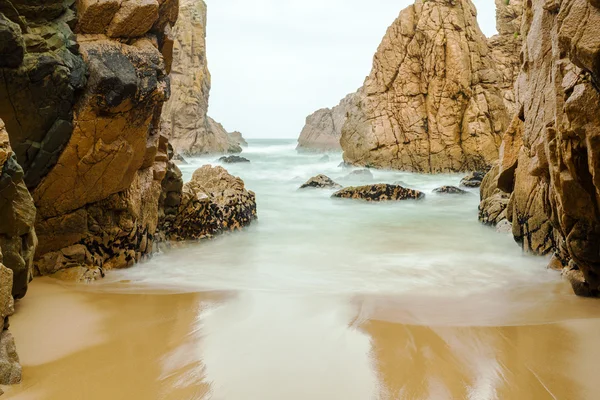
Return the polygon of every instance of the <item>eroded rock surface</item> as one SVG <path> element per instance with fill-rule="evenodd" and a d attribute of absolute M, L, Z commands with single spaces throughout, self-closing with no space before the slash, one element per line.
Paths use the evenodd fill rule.
<path fill-rule="evenodd" d="M 237 131 L 234 131 L 229 133 L 230 138 L 241 147 L 248 147 L 248 143 L 247 142 L 244 138 L 241 132 Z"/>
<path fill-rule="evenodd" d="M 337 183 L 330 178 L 325 175 L 320 174 L 314 177 L 310 178 L 307 182 L 300 186 L 300 189 L 311 188 L 319 188 L 338 189 L 343 187 Z"/>
<path fill-rule="evenodd" d="M 470 0 L 417 0 L 415 4 L 406 8 L 388 30 L 374 57 L 372 70 L 355 99 L 356 111 L 350 114 L 342 130 L 341 144 L 344 151 L 344 159 L 352 164 L 421 172 L 467 171 L 486 169 L 497 160 L 501 137 L 508 124 L 508 115 L 500 86 L 503 79 L 495 68 L 487 40 L 477 25 L 475 8 Z"/>
<path fill-rule="evenodd" d="M 336 106 L 331 109 L 327 108 L 318 110 L 306 118 L 306 122 L 298 140 L 297 150 L 310 151 L 334 151 L 341 150 L 341 146 L 340 141 L 342 133 L 342 128 L 346 120 L 348 114 L 351 110 L 354 104 L 354 93 L 348 95 Z"/>
<path fill-rule="evenodd" d="M 236 139 L 230 136 L 222 126 L 207 115 L 211 80 L 206 57 L 206 37 L 207 7 L 203 0 L 179 0 L 179 17 L 177 21 L 169 35 L 172 39 L 171 88 L 171 99 L 165 104 L 161 119 L 161 129 L 169 138 L 176 152 L 185 155 L 217 154 L 228 153 L 238 153 L 242 150 Z"/>
<path fill-rule="evenodd" d="M 402 186 L 386 184 L 375 184 L 356 187 L 347 187 L 333 194 L 331 197 L 352 199 L 356 199 L 373 202 L 407 200 L 409 199 L 418 200 L 425 198 L 425 194 L 419 191 L 402 187 Z"/>
<path fill-rule="evenodd" d="M 461 180 L 460 185 L 464 187 L 472 188 L 476 188 L 480 187 L 484 178 L 486 174 L 483 172 L 479 171 L 475 171 L 470 173 Z"/>
<path fill-rule="evenodd" d="M 8 319 L 14 312 L 14 300 L 12 295 L 13 279 L 13 271 L 3 265 L 3 257 L 1 249 L 0 251 L 0 321 L 2 325 L 0 328 L 0 384 L 3 385 L 15 384 L 21 381 L 22 368 L 19 363 L 19 358 L 16 352 L 14 340 L 11 334 L 8 330 L 9 324 Z"/>
<path fill-rule="evenodd" d="M 513 235 L 525 250 L 537 254 L 554 253 L 552 266 L 562 266 L 578 295 L 600 296 L 600 93 L 598 86 L 600 75 L 600 10 L 598 2 L 590 0 L 554 0 L 543 2 L 528 2 L 525 6 L 523 26 L 524 41 L 522 66 L 515 89 L 517 103 L 516 116 L 504 140 L 497 187 L 511 193 L 507 208 L 507 219 L 512 222 Z"/>

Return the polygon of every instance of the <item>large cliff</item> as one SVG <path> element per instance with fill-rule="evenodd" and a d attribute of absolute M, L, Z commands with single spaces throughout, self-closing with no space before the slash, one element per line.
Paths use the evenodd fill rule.
<path fill-rule="evenodd" d="M 595 0 L 551 0 L 544 2 L 526 2 L 523 22 L 524 44 L 522 52 L 522 67 L 515 86 L 517 109 L 512 127 L 504 136 L 499 166 L 494 179 L 498 189 L 511 199 L 506 203 L 506 217 L 512 224 L 513 235 L 526 251 L 541 254 L 555 254 L 550 266 L 562 269 L 572 282 L 575 292 L 582 295 L 600 296 L 600 34 L 600 3 Z M 490 201 L 485 195 L 481 208 L 484 213 Z"/>
<path fill-rule="evenodd" d="M 171 66 L 171 96 L 165 105 L 161 120 L 162 130 L 164 134 L 168 136 L 176 152 L 188 155 L 196 155 L 212 153 L 238 153 L 242 151 L 238 143 L 229 136 L 222 126 L 207 116 L 211 78 L 208 68 L 206 54 L 206 37 L 207 7 L 203 0 L 179 0 L 180 4 L 178 20 L 169 34 L 172 39 L 173 56 Z"/>
<path fill-rule="evenodd" d="M 357 112 L 351 113 L 343 128 L 341 143 L 346 161 L 352 164 L 430 173 L 487 169 L 497 158 L 502 134 L 508 124 L 508 114 L 503 98 L 502 86 L 503 77 L 496 69 L 487 40 L 478 27 L 475 8 L 470 0 L 417 0 L 415 4 L 403 10 L 388 30 L 374 57 L 372 70 L 357 98 Z"/>
<path fill-rule="evenodd" d="M 341 146 L 340 141 L 342 133 L 342 128 L 346 120 L 347 116 L 351 111 L 354 104 L 354 98 L 357 94 L 353 93 L 348 95 L 336 106 L 331 109 L 327 108 L 319 109 L 307 117 L 305 125 L 302 130 L 298 140 L 297 150 L 316 151 L 334 151 L 341 150 Z"/>
<path fill-rule="evenodd" d="M 180 172 L 171 160 L 173 151 L 166 135 L 159 130 L 164 102 L 169 98 L 173 43 L 172 30 L 178 15 L 178 0 L 58 1 L 33 2 L 26 0 L 7 0 L 0 3 L 0 183 L 0 307 L 4 327 L 0 340 L 0 384 L 18 382 L 20 372 L 12 338 L 6 331 L 13 300 L 23 297 L 33 275 L 52 275 L 79 280 L 92 280 L 102 276 L 108 269 L 128 267 L 152 254 L 157 241 L 196 239 L 244 226 L 257 217 L 254 196 L 242 183 L 221 170 L 220 178 L 236 186 L 231 188 L 211 187 L 197 177 L 199 188 L 193 193 L 183 185 Z M 186 217 L 194 218 L 197 224 L 175 237 L 170 224 L 180 227 L 184 208 Z M 225 197 L 224 190 L 230 197 L 223 211 L 217 201 Z M 203 207 L 190 208 L 188 203 L 202 198 Z M 220 229 L 213 228 L 224 218 L 228 219 Z M 215 128 L 224 131 L 217 123 Z"/>

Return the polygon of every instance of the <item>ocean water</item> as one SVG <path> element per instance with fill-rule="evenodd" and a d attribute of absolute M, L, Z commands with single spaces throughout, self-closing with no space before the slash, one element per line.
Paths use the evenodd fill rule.
<path fill-rule="evenodd" d="M 547 258 L 524 255 L 511 236 L 482 225 L 476 220 L 480 194 L 477 189 L 464 196 L 435 194 L 431 190 L 443 185 L 458 185 L 463 174 L 428 175 L 393 171 L 372 170 L 373 179 L 347 178 L 352 169 L 339 168 L 342 158 L 341 153 L 328 154 L 329 160 L 323 160 L 323 154 L 297 153 L 294 140 L 251 140 L 242 154 L 250 163 L 224 165 L 230 173 L 243 179 L 248 189 L 256 193 L 259 220 L 244 230 L 199 243 L 194 243 L 157 256 L 135 268 L 112 273 L 107 281 L 129 280 L 137 285 L 199 291 L 261 292 L 306 295 L 311 294 L 363 296 L 417 296 L 421 298 L 464 298 L 481 295 L 504 303 L 505 291 L 555 283 L 561 279 L 557 273 L 546 270 Z M 297 190 L 311 175 L 325 174 L 344 186 L 403 181 L 408 187 L 426 192 L 426 200 L 377 203 L 331 198 L 332 190 L 317 189 Z M 218 165 L 217 156 L 188 159 L 189 164 L 180 167 L 187 181 L 196 168 L 206 164 Z"/>

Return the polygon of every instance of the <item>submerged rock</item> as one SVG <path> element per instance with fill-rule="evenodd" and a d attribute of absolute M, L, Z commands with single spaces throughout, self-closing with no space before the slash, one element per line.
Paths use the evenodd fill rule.
<path fill-rule="evenodd" d="M 469 194 L 469 192 L 454 186 L 443 186 L 433 190 L 433 193 L 444 194 L 461 194 L 459 195 Z"/>
<path fill-rule="evenodd" d="M 230 164 L 233 163 L 248 163 L 251 161 L 241 156 L 231 155 L 233 156 L 224 156 L 222 157 L 217 161 Z"/>
<path fill-rule="evenodd" d="M 342 188 L 342 186 L 335 182 L 330 178 L 321 174 L 311 178 L 305 183 L 299 189 L 310 188 L 331 188 L 335 189 Z"/>
<path fill-rule="evenodd" d="M 481 172 L 477 171 L 469 174 L 462 179 L 460 183 L 461 186 L 471 188 L 476 188 L 480 187 L 483 180 L 485 176 L 485 172 Z"/>
<path fill-rule="evenodd" d="M 392 201 L 412 199 L 416 200 L 425 199 L 425 194 L 419 191 L 405 188 L 401 186 L 385 184 L 375 184 L 373 185 L 369 185 L 357 187 L 351 187 L 345 188 L 333 194 L 332 197 L 340 198 L 357 199 L 376 202 L 379 201 Z"/>

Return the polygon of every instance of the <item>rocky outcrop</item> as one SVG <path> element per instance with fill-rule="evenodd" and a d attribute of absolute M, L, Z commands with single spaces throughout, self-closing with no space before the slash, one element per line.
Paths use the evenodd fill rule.
<path fill-rule="evenodd" d="M 331 109 L 325 108 L 318 110 L 306 118 L 306 122 L 298 140 L 297 150 L 308 151 L 336 151 L 341 150 L 340 140 L 342 133 L 342 128 L 346 120 L 348 113 L 351 112 L 354 102 L 355 92 L 348 95 L 336 106 Z"/>
<path fill-rule="evenodd" d="M 425 194 L 419 191 L 402 187 L 397 185 L 381 184 L 373 184 L 375 185 L 370 185 L 355 187 L 347 187 L 333 194 L 331 197 L 353 199 L 357 199 L 371 202 L 388 201 L 395 201 L 412 199 L 413 200 L 425 199 Z"/>
<path fill-rule="evenodd" d="M 522 53 L 523 64 L 515 88 L 518 111 L 509 131 L 505 136 L 498 174 L 498 187 L 511 195 L 507 207 L 507 219 L 512 222 L 512 234 L 525 250 L 537 254 L 554 254 L 552 266 L 561 265 L 578 295 L 600 296 L 600 92 L 598 84 L 600 75 L 600 43 L 598 32 L 600 25 L 600 4 L 592 0 L 555 0 L 543 2 L 528 2 L 525 7 L 523 26 L 524 42 Z"/>
<path fill-rule="evenodd" d="M 505 192 L 498 188 L 499 166 L 495 165 L 485 176 L 481 184 L 480 194 L 481 202 L 479 208 L 479 219 L 483 224 L 493 226 L 495 227 L 507 220 L 507 208 L 509 200 L 509 195 Z"/>
<path fill-rule="evenodd" d="M 36 210 L 32 198 L 23 181 L 24 174 L 10 146 L 8 134 L 2 120 L 0 120 L 0 250 L 3 254 L 3 264 L 12 271 L 10 290 L 14 298 L 20 299 L 26 294 L 28 285 L 33 275 L 33 261 L 37 243 L 37 239 L 34 227 L 36 216 Z"/>
<path fill-rule="evenodd" d="M 171 97 L 165 104 L 161 119 L 161 131 L 168 136 L 176 152 L 185 155 L 192 155 L 228 153 L 239 153 L 242 149 L 235 139 L 231 138 L 222 126 L 207 116 L 209 95 L 211 84 L 211 79 L 206 60 L 206 37 L 207 7 L 203 0 L 179 0 L 179 18 L 169 35 L 172 40 L 171 87 Z"/>
<path fill-rule="evenodd" d="M 341 142 L 345 160 L 351 164 L 431 173 L 453 171 L 469 171 L 486 169 L 497 160 L 501 137 L 508 124 L 508 115 L 500 88 L 503 78 L 495 68 L 487 40 L 477 25 L 475 8 L 470 0 L 417 0 L 415 4 L 406 8 L 388 30 L 374 57 L 372 70 L 355 99 L 356 111 L 350 114 L 343 128 Z"/>
<path fill-rule="evenodd" d="M 242 180 L 231 175 L 223 167 L 214 167 L 207 165 L 195 171 L 190 182 L 186 183 L 183 187 L 181 198 L 172 202 L 171 209 L 167 211 L 166 223 L 163 229 L 167 240 L 195 240 L 210 237 L 216 234 L 240 229 L 248 225 L 257 218 L 255 194 L 246 189 Z"/>
<path fill-rule="evenodd" d="M 310 178 L 307 182 L 300 186 L 300 189 L 311 188 L 320 188 L 335 189 L 339 189 L 343 187 L 337 183 L 330 178 L 321 174 L 314 177 Z"/>
<path fill-rule="evenodd" d="M 466 176 L 460 181 L 460 186 L 471 188 L 477 188 L 481 186 L 484 178 L 486 174 L 485 172 L 477 171 L 470 173 Z"/>

